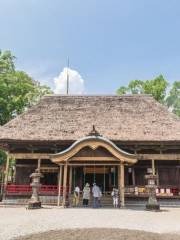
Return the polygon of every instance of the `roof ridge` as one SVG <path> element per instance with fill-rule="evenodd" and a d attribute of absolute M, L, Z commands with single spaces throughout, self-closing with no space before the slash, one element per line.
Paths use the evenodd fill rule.
<path fill-rule="evenodd" d="M 67 95 L 63 94 L 49 94 L 44 96 L 43 97 L 43 98 L 54 97 L 119 97 L 117 98 L 122 97 L 124 98 L 129 97 L 127 98 L 132 97 L 132 98 L 137 97 L 149 97 L 153 98 L 151 94 L 131 94 L 119 95 L 113 94 L 115 95 L 111 94 L 83 94 L 85 95 L 81 94 L 83 95 L 77 94 L 71 94 Z"/>

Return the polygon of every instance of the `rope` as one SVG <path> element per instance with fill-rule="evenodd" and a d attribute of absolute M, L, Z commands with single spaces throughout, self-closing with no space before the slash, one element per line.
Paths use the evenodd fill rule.
<path fill-rule="evenodd" d="M 116 167 L 114 167 L 113 176 L 114 177 L 113 180 L 113 184 L 115 187 L 116 183 Z"/>
<path fill-rule="evenodd" d="M 94 177 L 93 175 L 94 179 L 94 184 L 96 181 L 96 177 L 95 164 L 95 160 L 94 163 Z"/>
<path fill-rule="evenodd" d="M 75 179 L 76 181 L 75 176 L 75 166 L 73 169 L 73 187 L 75 190 Z"/>
<path fill-rule="evenodd" d="M 86 176 L 86 165 L 84 168 L 84 181 L 83 179 L 84 183 L 84 187 L 85 186 Z"/>

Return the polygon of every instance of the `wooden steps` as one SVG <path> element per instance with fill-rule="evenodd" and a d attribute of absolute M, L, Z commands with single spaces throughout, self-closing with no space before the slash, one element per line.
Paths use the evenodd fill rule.
<path fill-rule="evenodd" d="M 106 196 L 102 196 L 101 201 L 101 207 L 113 207 L 112 198 L 110 195 L 104 195 Z M 89 201 L 89 207 L 93 207 L 93 198 L 92 195 Z M 79 206 L 82 207 L 83 207 L 83 200 L 81 195 L 80 199 L 80 203 Z M 73 196 L 71 196 L 70 199 L 70 206 L 74 205 L 73 204 Z"/>

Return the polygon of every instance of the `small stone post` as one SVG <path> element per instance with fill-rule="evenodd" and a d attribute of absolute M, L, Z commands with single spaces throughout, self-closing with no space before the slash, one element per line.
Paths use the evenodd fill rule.
<path fill-rule="evenodd" d="M 40 178 L 43 177 L 41 173 L 40 174 L 39 169 L 36 169 L 35 172 L 30 175 L 30 178 L 32 178 L 32 183 L 30 184 L 32 188 L 32 195 L 30 200 L 28 204 L 28 209 L 36 209 L 41 208 L 41 203 L 39 197 L 39 190 L 41 186 L 40 182 Z"/>

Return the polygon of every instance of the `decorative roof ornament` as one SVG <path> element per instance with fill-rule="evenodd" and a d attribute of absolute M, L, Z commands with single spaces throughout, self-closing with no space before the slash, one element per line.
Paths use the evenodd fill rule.
<path fill-rule="evenodd" d="M 95 129 L 95 125 L 91 126 L 93 127 L 91 131 L 88 135 L 89 136 L 101 136 L 99 132 Z"/>

